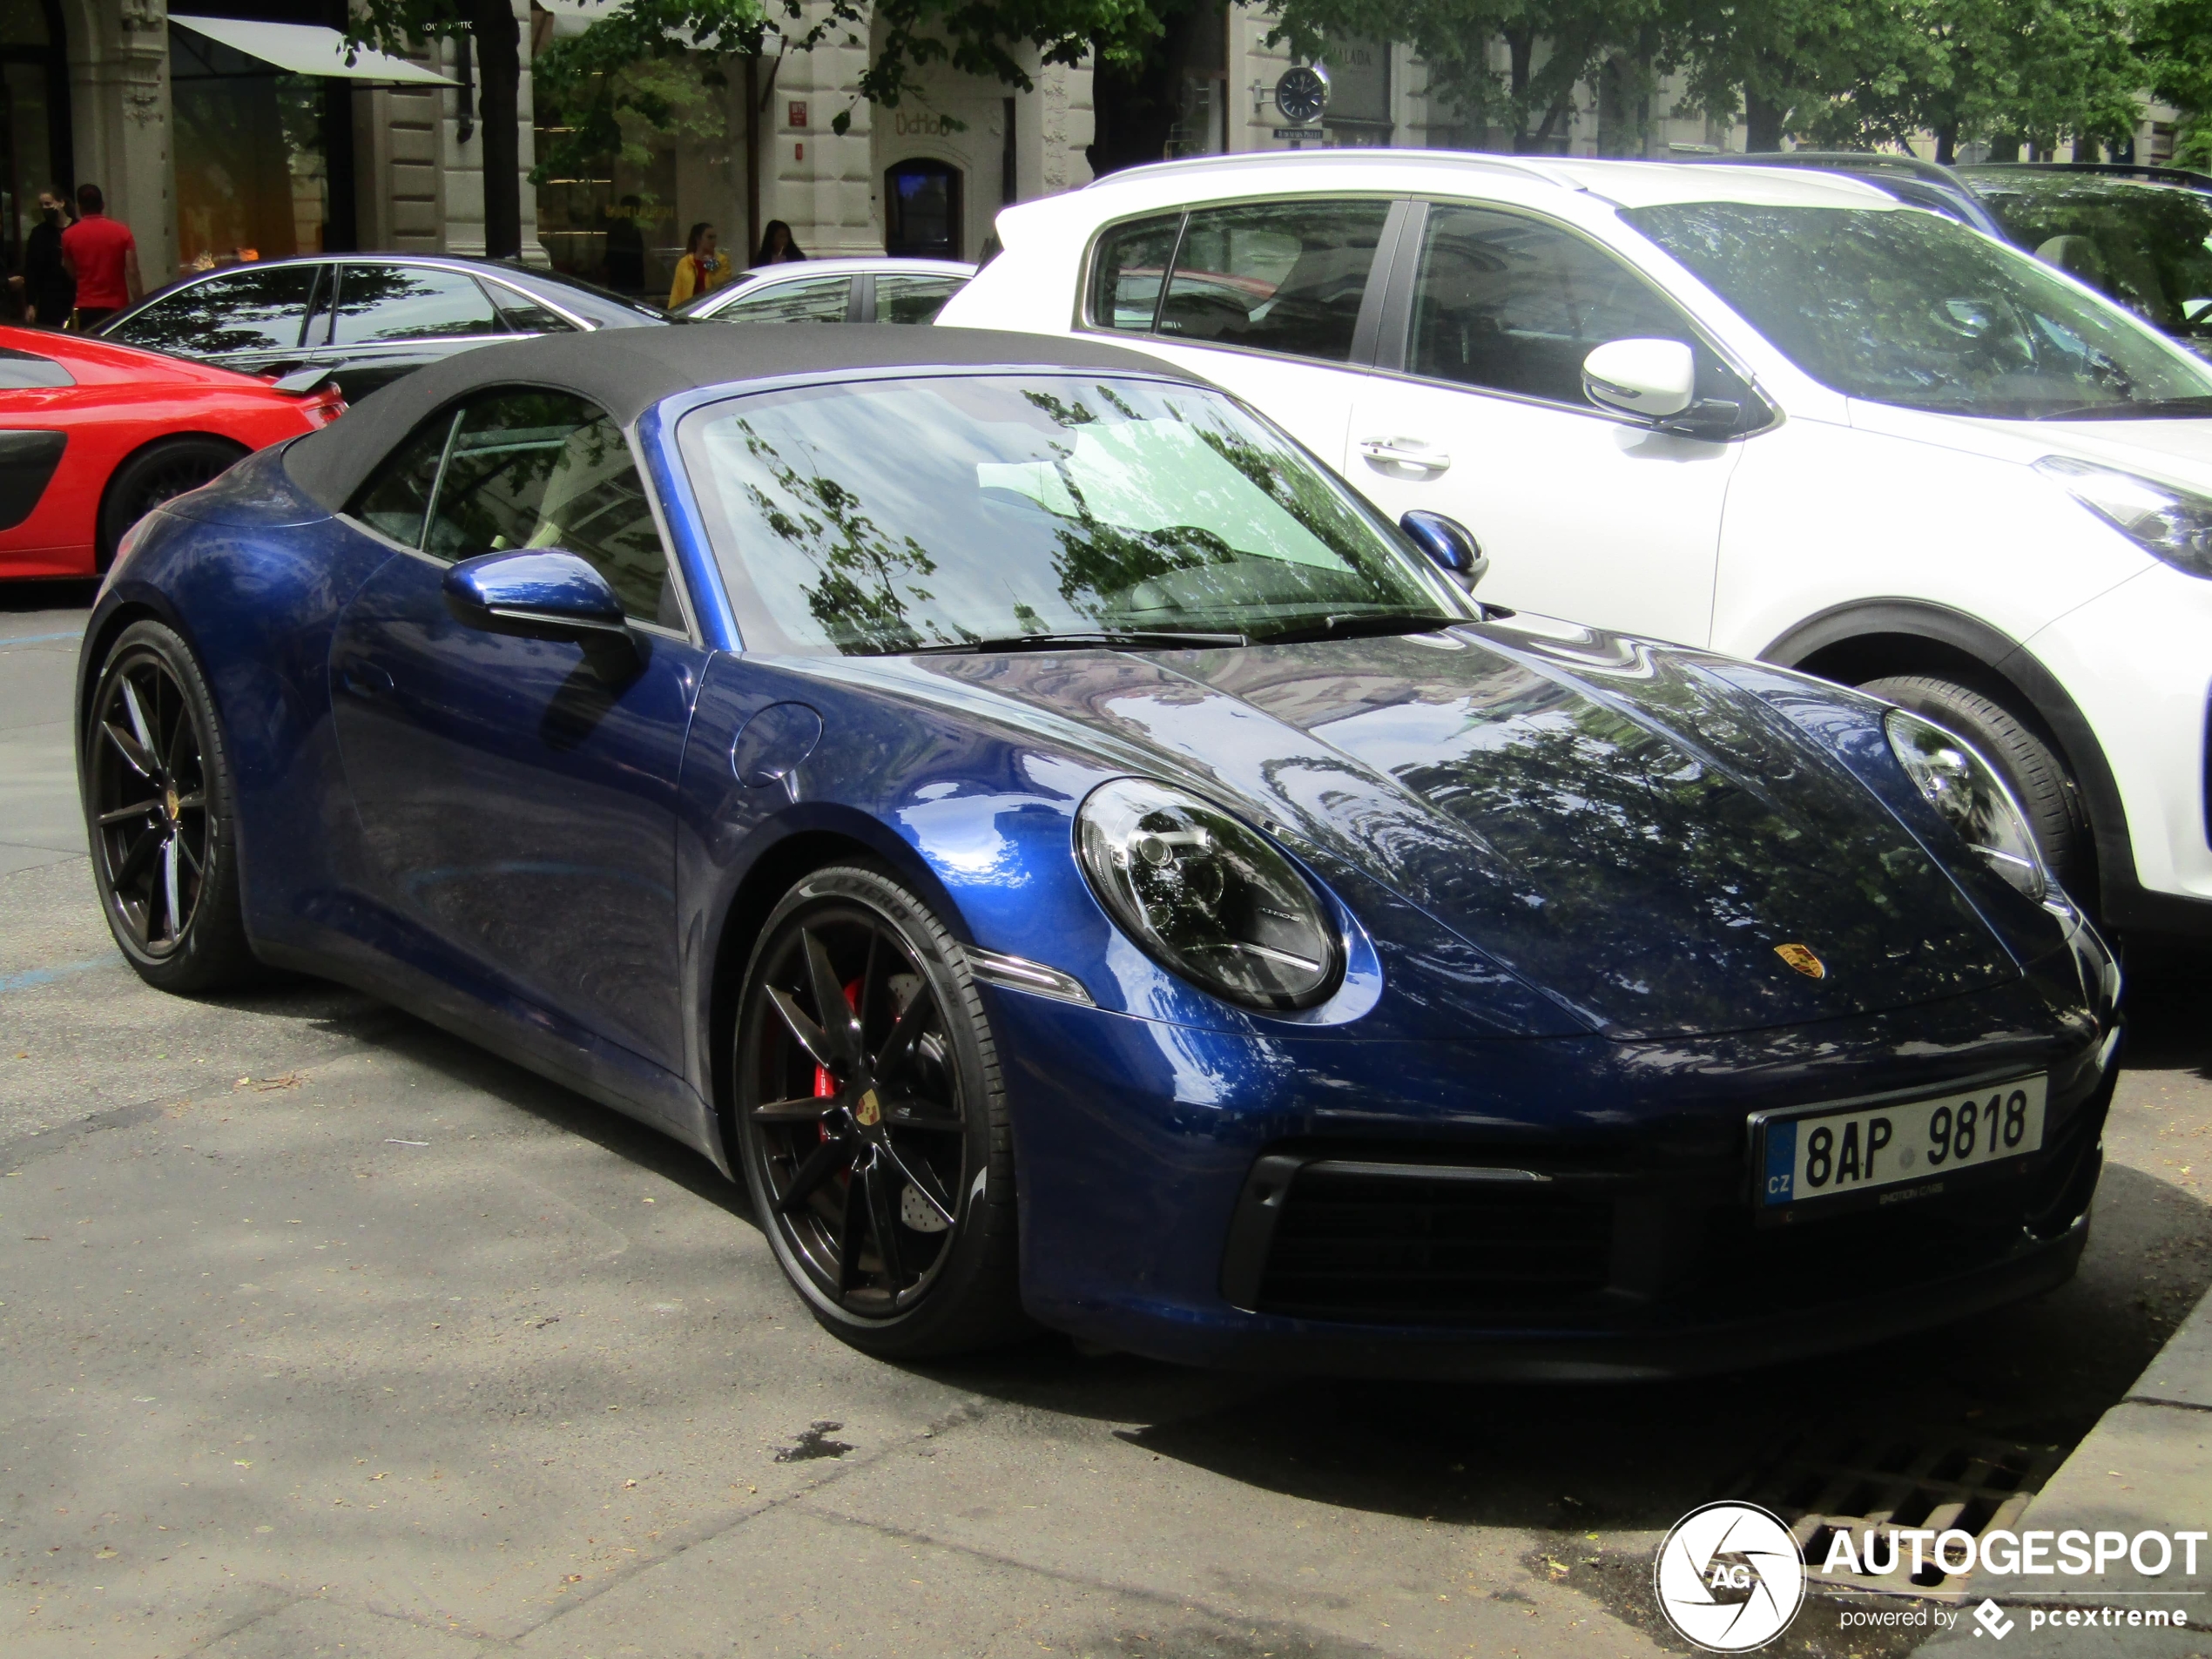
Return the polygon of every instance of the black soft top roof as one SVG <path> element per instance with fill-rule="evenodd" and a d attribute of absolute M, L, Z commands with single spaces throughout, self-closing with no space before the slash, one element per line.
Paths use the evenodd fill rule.
<path fill-rule="evenodd" d="M 658 402 L 682 391 L 797 375 L 890 368 L 1053 368 L 1196 377 L 1150 356 L 1086 339 L 927 326 L 700 323 L 551 336 L 468 349 L 424 367 L 366 398 L 338 421 L 289 445 L 283 463 L 294 483 L 328 510 L 338 511 L 392 448 L 440 407 L 481 389 L 507 384 L 574 392 L 600 405 L 625 428 Z"/>

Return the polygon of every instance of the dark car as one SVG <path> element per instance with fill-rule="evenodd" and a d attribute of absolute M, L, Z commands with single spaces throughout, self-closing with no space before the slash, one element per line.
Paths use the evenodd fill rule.
<path fill-rule="evenodd" d="M 575 279 L 511 262 L 441 256 L 337 254 L 259 262 L 185 278 L 118 314 L 98 331 L 101 337 L 255 374 L 283 374 L 310 366 L 327 366 L 349 401 L 454 352 L 524 336 L 665 324 L 661 310 Z"/>
<path fill-rule="evenodd" d="M 2200 353 L 2212 353 L 2212 176 L 2176 169 L 2126 167 L 2114 164 L 1980 164 L 1957 170 L 2000 222 L 2008 239 L 2074 276 Z"/>
<path fill-rule="evenodd" d="M 1478 606 L 1464 533 L 1419 514 L 1401 534 L 1264 417 L 1159 360 L 1090 341 L 956 328 L 728 327 L 551 338 L 460 355 L 157 512 L 133 533 L 89 623 L 79 675 L 82 773 L 99 900 L 125 957 L 155 986 L 200 992 L 268 963 L 354 983 L 661 1127 L 747 1184 L 762 1233 L 732 1228 L 732 1250 L 766 1249 L 826 1328 L 886 1357 L 961 1352 L 1041 1324 L 1123 1350 L 1251 1368 L 1595 1377 L 1713 1370 L 1924 1328 L 2063 1282 L 2083 1249 L 2120 1037 L 2114 959 L 2043 869 L 2018 808 L 1973 747 L 1906 711 L 1784 671 Z"/>

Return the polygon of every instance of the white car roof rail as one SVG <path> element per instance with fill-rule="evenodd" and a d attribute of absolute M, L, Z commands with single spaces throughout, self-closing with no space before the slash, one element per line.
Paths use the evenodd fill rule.
<path fill-rule="evenodd" d="M 1295 165 L 1342 166 L 1358 163 L 1371 166 L 1381 161 L 1397 165 L 1432 164 L 1507 173 L 1536 179 L 1563 189 L 1586 192 L 1588 187 L 1580 180 L 1548 166 L 1540 159 L 1475 152 L 1400 147 L 1362 146 L 1316 151 L 1272 151 L 1192 157 L 1136 165 L 1096 177 L 1082 187 L 1087 189 L 1126 179 L 1153 177 L 1167 173 L 1185 174 Z"/>

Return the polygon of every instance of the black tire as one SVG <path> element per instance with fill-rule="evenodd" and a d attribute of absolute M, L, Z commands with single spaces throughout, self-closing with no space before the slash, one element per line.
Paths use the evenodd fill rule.
<path fill-rule="evenodd" d="M 82 734 L 81 771 L 96 889 L 112 935 L 141 978 L 159 989 L 183 995 L 241 985 L 259 974 L 240 909 L 235 793 L 227 752 L 204 675 L 182 638 L 158 621 L 134 622 L 117 638 L 100 669 Z"/>
<path fill-rule="evenodd" d="M 98 567 L 104 573 L 112 562 L 125 534 L 145 516 L 164 503 L 220 475 L 249 451 L 233 443 L 211 437 L 185 436 L 156 442 L 131 456 L 113 473 L 103 498 L 98 526 Z"/>
<path fill-rule="evenodd" d="M 1915 675 L 1881 678 L 1863 684 L 1859 690 L 1922 715 L 1966 739 L 2000 773 L 2023 810 L 2047 865 L 2070 894 L 2086 904 L 2094 902 L 2094 839 L 2078 786 L 2060 755 L 2034 727 L 1987 692 L 1940 677 Z"/>
<path fill-rule="evenodd" d="M 747 966 L 737 1004 L 731 1089 L 733 1137 L 762 1227 L 787 1278 L 823 1326 L 853 1346 L 882 1358 L 913 1359 L 974 1352 L 1015 1339 L 1028 1329 L 1019 1306 L 1013 1147 L 995 1050 L 979 995 L 958 944 L 925 905 L 886 870 L 855 864 L 824 867 L 799 881 L 770 914 Z M 840 1019 L 821 1019 L 832 998 Z"/>

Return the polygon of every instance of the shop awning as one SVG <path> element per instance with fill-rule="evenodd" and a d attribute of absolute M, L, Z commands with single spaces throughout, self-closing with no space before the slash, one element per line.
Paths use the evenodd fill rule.
<path fill-rule="evenodd" d="M 172 11 L 167 21 L 289 73 L 394 84 L 451 85 L 458 83 L 409 61 L 360 46 L 349 53 L 341 32 L 328 27 L 180 15 Z"/>

